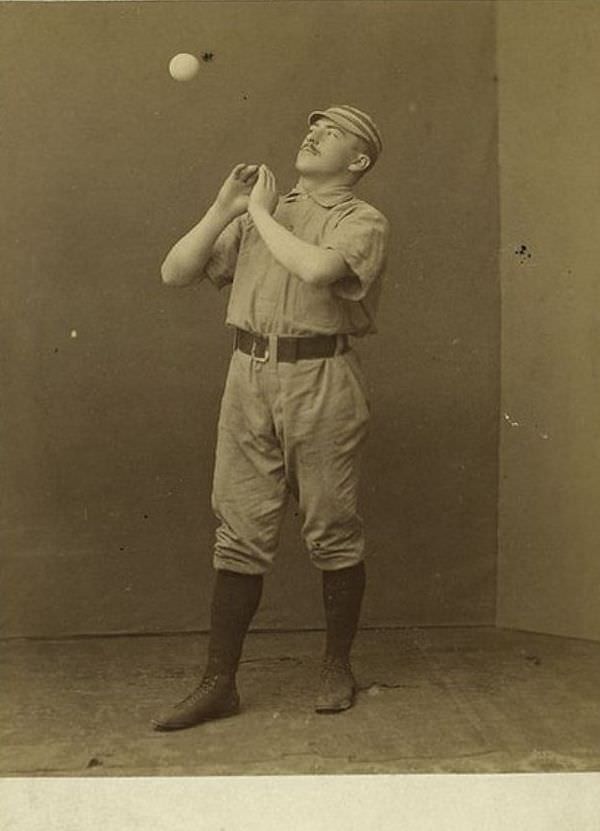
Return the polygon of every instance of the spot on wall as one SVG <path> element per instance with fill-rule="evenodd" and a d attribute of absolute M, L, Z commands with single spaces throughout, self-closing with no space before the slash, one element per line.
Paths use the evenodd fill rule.
<path fill-rule="evenodd" d="M 213 61 L 214 57 L 214 53 L 212 52 L 204 52 L 202 55 L 202 60 L 207 63 Z"/>
<path fill-rule="evenodd" d="M 512 418 L 509 413 L 505 412 L 504 415 L 504 419 L 508 422 L 511 427 L 516 427 L 520 426 L 520 423 Z"/>
<path fill-rule="evenodd" d="M 520 257 L 520 261 L 524 263 L 527 259 L 531 259 L 532 255 L 531 251 L 528 248 L 526 244 L 522 244 L 519 248 L 515 249 L 515 254 Z"/>

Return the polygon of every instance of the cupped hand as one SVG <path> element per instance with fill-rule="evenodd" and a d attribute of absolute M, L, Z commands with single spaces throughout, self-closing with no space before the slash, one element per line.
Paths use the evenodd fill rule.
<path fill-rule="evenodd" d="M 279 198 L 275 177 L 271 170 L 265 165 L 261 164 L 258 170 L 258 177 L 251 191 L 249 200 L 248 209 L 251 214 L 255 210 L 265 210 L 272 216 L 277 206 Z"/>
<path fill-rule="evenodd" d="M 223 211 L 234 216 L 241 214 L 248 210 L 248 204 L 249 196 L 258 178 L 259 165 L 255 164 L 240 163 L 235 166 L 222 185 L 216 199 L 216 203 Z"/>

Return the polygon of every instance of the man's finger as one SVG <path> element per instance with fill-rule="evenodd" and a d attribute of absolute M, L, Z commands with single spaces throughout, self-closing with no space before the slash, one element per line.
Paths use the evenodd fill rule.
<path fill-rule="evenodd" d="M 230 175 L 234 178 L 239 178 L 242 170 L 246 167 L 246 163 L 239 163 L 232 170 Z"/>
<path fill-rule="evenodd" d="M 254 164 L 244 165 L 244 169 L 241 174 L 240 177 L 242 180 L 247 181 L 255 175 L 258 169 L 258 165 Z"/>

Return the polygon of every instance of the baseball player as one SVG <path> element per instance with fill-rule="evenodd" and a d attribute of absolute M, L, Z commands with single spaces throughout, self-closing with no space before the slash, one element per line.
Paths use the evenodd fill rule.
<path fill-rule="evenodd" d="M 282 518 L 290 494 L 297 500 L 303 520 L 302 535 L 312 562 L 322 573 L 326 639 L 315 711 L 332 714 L 352 706 L 357 687 L 349 661 L 365 586 L 363 525 L 357 509 L 360 452 L 368 431 L 369 407 L 362 370 L 349 338 L 373 333 L 390 226 L 382 213 L 353 194 L 352 188 L 375 163 L 382 149 L 381 134 L 371 117 L 353 106 L 342 105 L 309 114 L 308 131 L 296 155 L 297 186 L 280 197 L 274 176 L 266 165 L 238 164 L 228 176 L 204 218 L 172 247 L 161 268 L 164 283 L 181 287 L 206 277 L 219 288 L 231 284 L 226 323 L 234 329 L 234 346 L 220 410 L 211 506 L 218 520 L 213 565 L 216 570 L 207 663 L 203 678 L 189 696 L 152 721 L 156 730 L 175 730 L 239 712 L 236 676 L 244 639 L 261 597 L 264 574 L 270 570 L 277 549 Z"/>

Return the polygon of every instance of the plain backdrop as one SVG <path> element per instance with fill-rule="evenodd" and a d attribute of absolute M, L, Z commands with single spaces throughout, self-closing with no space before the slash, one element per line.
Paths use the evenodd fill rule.
<path fill-rule="evenodd" d="M 500 460 L 498 622 L 504 626 L 600 640 L 600 282 L 600 99 L 597 82 L 600 72 L 600 5 L 595 2 L 528 3 L 500 3 L 498 10 L 498 64 L 500 75 L 500 141 L 502 236 L 500 258 L 502 281 L 502 421 Z"/>
<path fill-rule="evenodd" d="M 0 6 L 0 80 L 3 103 L 2 170 L 2 569 L 6 595 L 0 619 L 3 636 L 188 630 L 207 627 L 214 527 L 210 496 L 217 412 L 231 347 L 231 334 L 224 326 L 226 297 L 208 284 L 178 291 L 160 285 L 159 266 L 170 245 L 200 218 L 230 168 L 239 161 L 267 162 L 284 192 L 296 182 L 293 161 L 311 109 L 349 102 L 372 113 L 384 134 L 384 154 L 358 193 L 385 213 L 392 225 L 391 251 L 377 334 L 357 345 L 370 381 L 374 427 L 366 453 L 362 496 L 369 543 L 369 581 L 364 624 L 482 624 L 494 622 L 497 514 L 500 296 L 498 265 L 499 226 L 494 7 L 489 2 L 130 3 L 6 3 Z M 265 628 L 316 627 L 322 624 L 319 575 L 308 562 L 293 509 L 255 626 Z M 178 84 L 167 74 L 169 59 L 181 51 L 211 55 L 194 81 Z"/>

